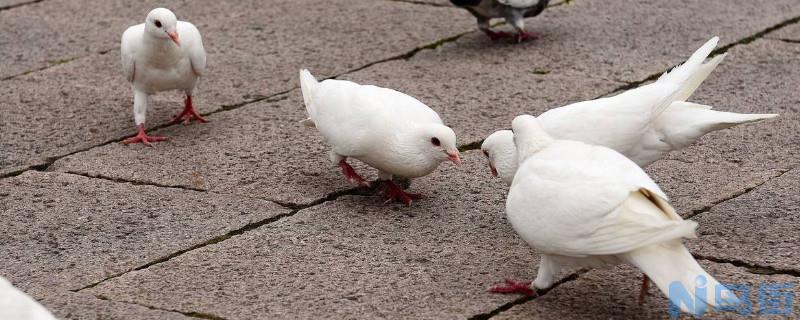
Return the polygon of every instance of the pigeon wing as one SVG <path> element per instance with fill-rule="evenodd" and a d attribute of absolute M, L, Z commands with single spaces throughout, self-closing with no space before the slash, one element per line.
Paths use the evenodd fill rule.
<path fill-rule="evenodd" d="M 135 77 L 135 57 L 137 45 L 140 45 L 142 36 L 144 31 L 144 24 L 139 24 L 128 28 L 123 34 L 121 38 L 121 58 L 123 73 L 129 82 L 133 82 Z"/>
<path fill-rule="evenodd" d="M 206 52 L 204 48 L 201 35 L 198 29 L 192 24 L 188 22 L 179 21 L 177 25 L 178 32 L 181 38 L 181 45 L 187 50 L 193 70 L 197 76 L 201 76 L 204 74 L 206 67 Z"/>
<path fill-rule="evenodd" d="M 578 257 L 615 254 L 629 251 L 646 245 L 686 236 L 692 236 L 696 223 L 683 221 L 666 202 L 666 196 L 659 188 L 637 165 L 618 153 L 604 147 L 590 146 L 579 142 L 559 141 L 524 162 L 517 173 L 508 196 L 506 209 L 511 223 L 524 239 L 536 248 L 546 253 Z"/>

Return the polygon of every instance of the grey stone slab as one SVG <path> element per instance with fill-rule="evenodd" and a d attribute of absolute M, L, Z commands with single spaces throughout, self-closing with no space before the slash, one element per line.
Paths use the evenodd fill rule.
<path fill-rule="evenodd" d="M 681 213 L 686 214 L 734 196 L 800 164 L 800 116 L 798 106 L 800 95 L 797 89 L 800 83 L 800 46 L 773 40 L 760 40 L 749 44 L 733 48 L 726 59 L 700 88 L 692 100 L 726 111 L 754 113 L 780 113 L 778 118 L 715 132 L 705 136 L 692 146 L 683 150 L 671 153 L 666 160 L 655 163 L 646 170 L 665 190 Z"/>
<path fill-rule="evenodd" d="M 645 304 L 640 306 L 637 301 L 641 282 L 641 273 L 633 267 L 619 266 L 611 269 L 593 270 L 580 276 L 577 280 L 564 283 L 546 294 L 529 302 L 515 306 L 492 318 L 500 320 L 522 319 L 669 319 L 667 298 L 656 288 L 651 286 Z M 785 275 L 764 275 L 751 273 L 744 269 L 725 263 L 715 263 L 701 260 L 700 265 L 720 282 L 751 286 L 749 299 L 753 304 L 752 314 L 746 316 L 733 312 L 724 312 L 706 313 L 702 319 L 738 319 L 742 318 L 773 319 L 795 318 L 800 316 L 800 310 L 796 306 L 800 299 L 800 295 L 795 294 L 793 313 L 786 317 L 769 316 L 759 313 L 759 304 L 758 289 L 761 284 L 794 284 L 797 288 L 798 282 L 796 277 Z M 680 319 L 694 319 L 684 313 Z"/>
<path fill-rule="evenodd" d="M 777 269 L 800 271 L 800 267 L 797 263 L 800 259 L 800 252 L 796 249 L 800 243 L 800 216 L 800 196 L 797 191 L 800 190 L 800 169 L 794 169 L 779 177 L 771 180 L 746 194 L 718 205 L 695 218 L 700 225 L 698 231 L 701 241 L 691 241 L 690 248 L 695 253 L 722 259 L 743 261 L 754 265 L 771 267 Z"/>
<path fill-rule="evenodd" d="M 176 126 L 160 130 L 155 133 L 172 137 L 170 141 L 160 143 L 154 148 L 116 143 L 93 149 L 64 158 L 53 164 L 52 170 L 110 177 L 162 185 L 179 186 L 212 191 L 268 198 L 277 201 L 299 204 L 312 202 L 328 194 L 354 187 L 343 178 L 339 169 L 330 163 L 327 153 L 329 149 L 314 128 L 306 128 L 298 122 L 307 117 L 299 89 L 276 101 L 264 101 L 226 112 L 214 114 L 207 118 L 211 121 L 202 125 Z M 375 178 L 376 173 L 361 166 L 356 166 L 366 177 Z"/>
<path fill-rule="evenodd" d="M 528 20 L 525 27 L 540 34 L 540 39 L 518 45 L 502 41 L 493 43 L 480 32 L 470 33 L 452 44 L 445 45 L 440 51 L 443 55 L 455 56 L 482 55 L 485 61 L 485 68 L 493 68 L 498 63 L 525 65 L 525 70 L 544 70 L 552 72 L 576 72 L 587 77 L 625 81 L 640 81 L 684 61 L 698 46 L 715 35 L 721 36 L 721 45 L 732 43 L 751 36 L 770 27 L 800 15 L 800 8 L 794 0 L 759 2 L 743 0 L 684 1 L 680 4 L 660 1 L 639 1 L 634 3 L 624 0 L 607 1 L 574 1 L 569 4 L 548 9 L 540 16 Z"/>
<path fill-rule="evenodd" d="M 115 300 L 124 300 L 155 306 L 179 306 L 181 311 L 188 310 L 209 313 L 228 319 L 277 318 L 370 318 L 457 319 L 489 311 L 517 297 L 489 294 L 485 290 L 504 277 L 521 277 L 532 273 L 537 259 L 505 221 L 503 192 L 500 180 L 491 179 L 479 151 L 464 152 L 464 167 L 446 166 L 430 177 L 414 181 L 412 189 L 428 196 L 409 207 L 401 205 L 384 205 L 378 197 L 347 196 L 301 211 L 297 214 L 214 245 L 195 250 L 165 263 L 125 275 L 88 290 Z"/>
<path fill-rule="evenodd" d="M 0 273 L 24 290 L 40 288 L 53 289 L 77 289 L 108 277 L 148 263 L 258 221 L 278 215 L 289 211 L 270 202 L 226 195 L 216 195 L 200 192 L 150 186 L 139 186 L 59 173 L 44 173 L 30 171 L 16 177 L 0 180 L 0 218 L 4 221 L 0 244 Z"/>
<path fill-rule="evenodd" d="M 0 91 L 0 111 L 9 115 L 0 120 L 4 133 L 0 139 L 0 174 L 17 171 L 28 166 L 46 163 L 48 158 L 60 156 L 135 133 L 132 118 L 132 94 L 120 71 L 118 46 L 119 36 L 128 26 L 142 20 L 153 3 L 110 1 L 95 4 L 84 1 L 50 1 L 0 13 L 0 29 L 14 31 L 0 34 L 0 43 L 15 43 L 0 50 L 0 60 L 26 70 L 43 66 L 39 60 L 58 59 L 50 69 L 4 81 Z M 310 68 L 319 76 L 335 75 L 372 62 L 402 54 L 422 45 L 461 31 L 468 23 L 439 22 L 442 17 L 458 16 L 458 10 L 391 2 L 375 5 L 373 1 L 364 0 L 346 3 L 308 0 L 304 1 L 275 1 L 269 6 L 260 1 L 229 3 L 210 1 L 177 2 L 172 5 L 179 17 L 195 22 L 202 32 L 209 57 L 208 71 L 196 94 L 196 102 L 201 112 L 205 113 L 282 92 L 297 86 L 297 71 L 304 66 Z M 182 97 L 176 93 L 154 95 L 157 104 L 148 110 L 148 126 L 162 125 L 182 108 Z M 42 17 L 42 25 L 27 31 L 16 26 L 35 17 Z M 20 73 L 4 66 L 0 63 L 0 72 Z M 80 19 L 84 14 L 100 21 Z M 102 50 L 111 50 L 105 54 L 90 54 Z"/>
<path fill-rule="evenodd" d="M 104 300 L 90 294 L 70 292 L 58 292 L 49 292 L 40 302 L 57 317 L 60 319 L 75 320 L 104 320 L 115 319 L 148 320 L 179 320 L 196 319 L 196 318 L 185 316 L 179 313 L 152 309 L 144 306 L 121 302 Z"/>

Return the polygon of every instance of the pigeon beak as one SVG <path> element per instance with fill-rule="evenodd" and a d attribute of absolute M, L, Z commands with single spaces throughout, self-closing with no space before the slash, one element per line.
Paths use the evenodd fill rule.
<path fill-rule="evenodd" d="M 179 47 L 180 47 L 179 37 L 177 32 L 174 30 L 170 31 L 167 32 L 167 33 L 171 40 Z"/>
<path fill-rule="evenodd" d="M 491 173 L 493 177 L 497 177 L 498 175 L 498 173 L 495 167 L 490 163 L 489 166 L 491 170 Z"/>
<path fill-rule="evenodd" d="M 461 161 L 459 152 L 456 150 L 450 150 L 446 151 L 446 153 L 448 156 L 449 160 L 453 162 L 456 166 L 461 166 L 462 162 Z"/>

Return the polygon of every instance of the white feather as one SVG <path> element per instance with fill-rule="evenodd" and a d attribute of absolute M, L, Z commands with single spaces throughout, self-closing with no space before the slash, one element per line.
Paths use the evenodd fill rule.
<path fill-rule="evenodd" d="M 4 278 L 0 276 L 0 319 L 17 320 L 55 320 L 56 318 L 45 308 L 35 300 L 13 286 Z"/>

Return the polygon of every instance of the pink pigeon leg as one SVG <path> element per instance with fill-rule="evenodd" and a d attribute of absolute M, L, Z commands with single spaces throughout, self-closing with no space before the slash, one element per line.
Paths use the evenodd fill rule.
<path fill-rule="evenodd" d="M 518 34 L 517 35 L 517 41 L 518 43 L 524 41 L 538 39 L 539 35 L 533 32 L 528 32 L 524 30 L 520 30 Z"/>
<path fill-rule="evenodd" d="M 532 289 L 530 281 L 517 281 L 510 279 L 506 279 L 504 284 L 493 286 L 488 290 L 493 293 L 510 294 L 522 294 L 533 297 L 537 296 L 537 292 Z"/>
<path fill-rule="evenodd" d="M 649 279 L 647 275 L 643 275 L 642 277 L 642 281 L 640 293 L 638 303 L 639 301 L 639 305 L 643 305 L 649 288 Z"/>
<path fill-rule="evenodd" d="M 510 35 L 512 34 L 502 31 L 493 31 L 489 29 L 483 29 L 482 31 L 493 41 L 494 41 L 512 36 Z"/>
<path fill-rule="evenodd" d="M 206 123 L 208 121 L 202 117 L 196 110 L 193 105 L 192 100 L 192 96 L 187 95 L 185 101 L 185 106 L 184 110 L 176 115 L 172 122 L 175 123 L 183 121 L 183 124 L 187 124 L 191 123 L 191 121 L 195 119 L 202 123 Z"/>
<path fill-rule="evenodd" d="M 410 206 L 413 200 L 417 200 L 423 198 L 424 196 L 420 194 L 412 193 L 407 193 L 401 188 L 391 180 L 383 180 L 384 190 L 384 195 L 387 199 L 386 203 L 394 201 L 401 202 L 409 206 Z"/>
<path fill-rule="evenodd" d="M 167 137 L 159 136 L 148 136 L 145 132 L 144 127 L 144 123 L 138 125 L 138 133 L 136 136 L 129 138 L 123 140 L 122 142 L 127 145 L 133 143 L 141 143 L 148 146 L 152 146 L 150 142 L 155 142 L 164 141 L 168 139 Z"/>
<path fill-rule="evenodd" d="M 339 166 L 341 169 L 343 174 L 349 182 L 357 184 L 361 186 L 369 187 L 371 185 L 364 179 L 346 162 L 346 158 L 339 161 Z"/>

